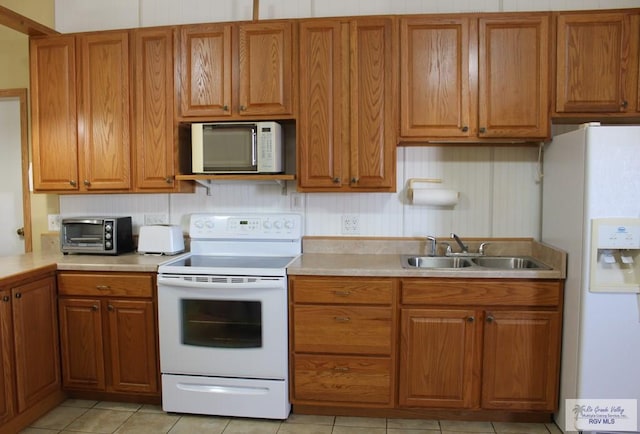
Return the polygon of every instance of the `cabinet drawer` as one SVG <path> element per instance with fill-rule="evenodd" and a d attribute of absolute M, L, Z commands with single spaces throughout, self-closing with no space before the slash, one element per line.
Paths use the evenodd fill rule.
<path fill-rule="evenodd" d="M 393 281 L 389 279 L 355 279 L 351 280 L 342 278 L 299 278 L 291 280 L 292 284 L 291 286 L 293 301 L 297 303 L 363 304 L 378 304 L 391 305 L 393 298 Z"/>
<path fill-rule="evenodd" d="M 98 296 L 103 295 L 108 296 L 131 297 L 153 297 L 154 275 L 145 273 L 130 273 L 126 274 L 120 273 L 58 273 L 58 291 L 60 295 L 83 295 Z"/>
<path fill-rule="evenodd" d="M 455 279 L 401 279 L 401 304 L 410 304 L 441 305 L 474 305 L 478 306 L 493 305 L 522 306 L 556 306 L 560 304 L 561 296 L 562 282 L 545 280 L 473 279 L 467 280 Z"/>
<path fill-rule="evenodd" d="M 379 307 L 321 306 L 295 306 L 293 310 L 294 322 L 293 333 L 294 351 L 299 352 L 353 354 L 382 354 L 387 355 L 391 353 L 392 339 L 392 309 Z"/>
<path fill-rule="evenodd" d="M 294 404 L 298 401 L 322 401 L 356 403 L 392 404 L 392 397 L 391 362 L 390 358 L 295 355 L 293 359 L 293 398 Z"/>

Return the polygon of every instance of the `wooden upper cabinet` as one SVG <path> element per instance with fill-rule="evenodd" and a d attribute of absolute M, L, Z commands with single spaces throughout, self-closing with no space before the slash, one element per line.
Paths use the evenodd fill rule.
<path fill-rule="evenodd" d="M 133 32 L 132 64 L 134 76 L 133 88 L 134 108 L 134 143 L 135 189 L 145 191 L 171 190 L 176 184 L 175 177 L 177 169 L 176 161 L 174 123 L 174 64 L 173 31 L 170 27 L 159 29 L 138 29 Z"/>
<path fill-rule="evenodd" d="M 638 43 L 637 18 L 632 13 L 620 12 L 602 13 L 560 13 L 557 17 L 557 58 L 555 111 L 560 114 L 565 113 L 623 113 L 632 110 L 635 102 L 632 97 L 636 90 L 637 70 L 635 76 L 629 73 L 638 67 Z"/>
<path fill-rule="evenodd" d="M 293 46 L 293 32 L 294 26 L 292 22 L 279 21 L 267 23 L 222 24 L 199 24 L 180 27 L 180 70 L 179 74 L 180 104 L 180 116 L 185 117 L 232 118 L 282 116 L 286 118 L 293 116 L 294 93 Z"/>
<path fill-rule="evenodd" d="M 550 14 L 538 13 L 534 14 L 518 14 L 446 16 L 408 16 L 401 19 L 400 88 L 400 129 L 401 141 L 412 142 L 445 139 L 468 141 L 475 139 L 543 139 L 549 136 Z"/>
<path fill-rule="evenodd" d="M 232 92 L 232 50 L 231 46 L 232 38 L 232 24 L 199 24 L 180 27 L 180 107 L 182 116 L 213 116 L 220 117 L 231 116 Z"/>
<path fill-rule="evenodd" d="M 31 38 L 30 43 L 30 65 L 31 127 L 34 188 L 37 191 L 72 191 L 78 189 L 78 154 L 76 91 L 76 57 L 74 36 L 53 36 L 44 38 Z"/>
<path fill-rule="evenodd" d="M 79 142 L 79 171 L 81 182 L 81 190 L 128 190 L 131 185 L 131 159 L 129 95 L 129 34 L 125 31 L 120 32 L 100 32 L 78 36 L 79 80 L 78 118 Z"/>
<path fill-rule="evenodd" d="M 402 18 L 400 24 L 400 46 L 401 52 L 400 73 L 401 90 L 400 101 L 401 137 L 467 137 L 471 135 L 475 127 L 476 104 L 472 104 L 476 90 L 471 88 L 470 49 L 475 43 L 470 34 L 475 35 L 476 21 L 465 17 L 447 19 L 422 17 L 423 18 Z"/>
<path fill-rule="evenodd" d="M 397 93 L 395 76 L 397 68 L 392 54 L 397 51 L 396 33 L 393 20 L 383 18 L 355 19 L 351 24 L 350 53 L 351 51 L 350 104 L 351 144 L 349 185 L 354 189 L 384 188 L 390 191 L 395 190 L 396 142 L 396 122 L 394 97 Z"/>
<path fill-rule="evenodd" d="M 530 17 L 483 18 L 479 19 L 478 116 L 478 136 L 482 138 L 544 138 L 550 136 L 549 77 L 550 51 L 549 15 L 535 15 Z"/>
<path fill-rule="evenodd" d="M 292 23 L 282 21 L 275 23 L 251 23 L 239 25 L 239 114 L 243 116 L 270 115 L 288 115 L 292 114 L 293 103 L 292 99 L 293 87 L 292 56 Z"/>
<path fill-rule="evenodd" d="M 363 18 L 351 20 L 303 20 L 300 24 L 300 113 L 298 125 L 298 165 L 299 189 L 306 191 L 395 191 L 395 116 L 393 103 L 396 85 L 394 51 L 396 33 L 393 20 L 388 18 Z"/>

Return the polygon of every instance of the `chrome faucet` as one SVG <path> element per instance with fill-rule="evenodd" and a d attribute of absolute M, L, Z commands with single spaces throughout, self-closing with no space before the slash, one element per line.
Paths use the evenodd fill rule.
<path fill-rule="evenodd" d="M 461 253 L 468 253 L 468 248 L 462 241 L 455 233 L 451 233 L 451 238 L 454 239 L 459 246 L 461 250 Z"/>
<path fill-rule="evenodd" d="M 430 248 L 430 254 L 428 253 L 426 253 L 427 255 L 432 256 L 436 256 L 437 254 L 437 241 L 435 237 L 431 236 L 427 236 L 426 238 L 431 247 Z"/>

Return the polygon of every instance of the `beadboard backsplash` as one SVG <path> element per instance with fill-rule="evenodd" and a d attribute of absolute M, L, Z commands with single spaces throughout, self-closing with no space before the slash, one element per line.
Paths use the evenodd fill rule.
<path fill-rule="evenodd" d="M 135 231 L 149 219 L 165 218 L 170 224 L 180 224 L 186 232 L 189 214 L 199 212 L 214 213 L 239 212 L 297 212 L 303 215 L 306 235 L 343 236 L 343 216 L 358 218 L 359 233 L 350 235 L 379 237 L 446 236 L 453 231 L 464 237 L 531 237 L 539 240 L 539 229 L 541 198 L 537 147 L 479 146 L 458 146 L 398 147 L 397 193 L 299 193 L 295 191 L 295 182 L 289 182 L 286 196 L 278 184 L 266 182 L 224 181 L 212 182 L 209 197 L 204 187 L 197 186 L 194 194 L 60 195 L 60 211 L 62 216 L 93 215 L 131 215 L 134 220 Z M 437 178 L 442 180 L 442 187 L 460 192 L 460 200 L 456 206 L 443 208 L 410 204 L 407 198 L 407 183 L 410 178 Z"/>

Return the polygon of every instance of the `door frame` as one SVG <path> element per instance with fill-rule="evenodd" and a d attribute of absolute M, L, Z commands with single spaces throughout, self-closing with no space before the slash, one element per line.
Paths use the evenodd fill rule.
<path fill-rule="evenodd" d="M 27 88 L 18 88 L 16 89 L 0 89 L 0 99 L 18 98 L 20 107 L 20 134 L 21 138 L 22 182 L 23 223 L 24 233 L 24 247 L 25 253 L 32 252 L 32 235 L 31 212 L 31 202 L 29 184 L 29 160 L 28 137 L 28 120 L 27 97 Z"/>

